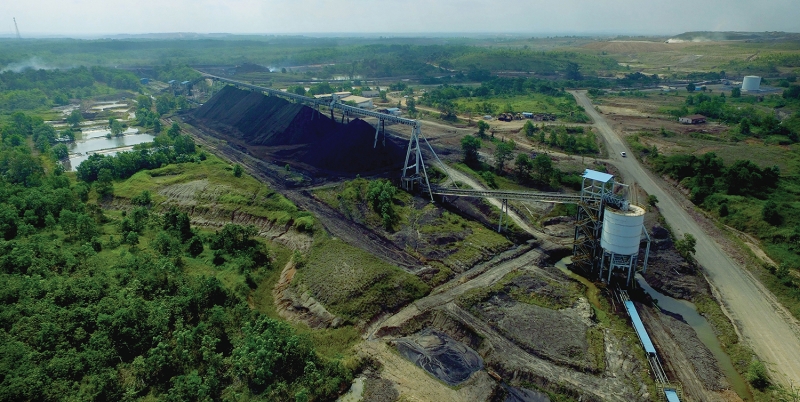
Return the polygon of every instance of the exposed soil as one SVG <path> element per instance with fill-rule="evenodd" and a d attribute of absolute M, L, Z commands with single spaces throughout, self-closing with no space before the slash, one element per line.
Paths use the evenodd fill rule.
<path fill-rule="evenodd" d="M 496 295 L 487 301 L 476 305 L 475 309 L 479 313 L 478 317 L 483 319 L 510 339 L 527 351 L 558 363 L 567 365 L 583 370 L 591 370 L 595 369 L 587 359 L 588 347 L 586 336 L 588 327 L 581 321 L 571 316 L 558 311 L 541 307 L 534 305 L 517 302 L 505 295 Z"/>
<path fill-rule="evenodd" d="M 728 384 L 713 355 L 701 342 L 692 328 L 687 324 L 673 317 L 659 312 L 652 308 L 639 305 L 638 309 L 643 320 L 647 323 L 648 331 L 655 345 L 664 357 L 665 370 L 668 376 L 681 384 L 685 401 L 732 401 L 730 394 L 722 393 L 728 388 Z"/>
<path fill-rule="evenodd" d="M 335 328 L 339 326 L 342 322 L 341 318 L 337 317 L 328 311 L 323 305 L 318 302 L 307 292 L 298 295 L 294 288 L 290 286 L 296 272 L 296 268 L 291 260 L 290 260 L 283 269 L 279 280 L 276 284 L 273 290 L 273 297 L 275 301 L 278 314 L 289 321 L 302 322 L 315 329 L 326 328 L 330 327 Z"/>
<path fill-rule="evenodd" d="M 505 295 L 492 296 L 470 312 L 454 302 L 467 292 L 491 287 L 512 271 L 521 270 L 553 276 L 541 267 L 551 252 L 561 252 L 565 247 L 544 240 L 538 249 L 511 250 L 473 268 L 465 265 L 463 273 L 392 315 L 380 318 L 369 329 L 359 351 L 383 365 L 383 371 L 367 379 L 364 394 L 365 400 L 394 400 L 400 395 L 406 400 L 488 400 L 503 395 L 510 400 L 537 400 L 522 389 L 514 393 L 497 382 L 497 378 L 517 388 L 529 384 L 585 401 L 597 400 L 644 401 L 652 397 L 641 381 L 640 372 L 645 369 L 612 330 L 602 331 L 605 360 L 603 367 L 596 367 L 588 357 L 587 329 L 595 325 L 590 306 L 585 302 L 570 309 L 554 310 L 520 302 Z M 368 227 L 353 221 L 339 211 L 314 199 L 307 190 L 291 190 L 280 171 L 284 162 L 304 170 L 310 175 L 392 170 L 389 156 L 396 147 L 402 156 L 403 146 L 397 147 L 389 140 L 383 157 L 372 148 L 375 132 L 373 127 L 361 120 L 342 126 L 309 108 L 270 97 L 238 90 L 228 90 L 215 102 L 230 102 L 209 105 L 194 121 L 212 128 L 216 137 L 226 139 L 228 143 L 206 141 L 204 145 L 245 166 L 250 172 L 280 191 L 300 207 L 313 213 L 331 234 L 422 277 L 429 270 L 403 246 Z M 651 253 L 650 282 L 663 281 L 657 288 L 674 297 L 690 298 L 693 293 L 707 290 L 690 266 L 682 267 L 670 241 L 654 227 L 655 241 Z M 668 316 L 664 324 L 671 345 L 676 345 L 688 357 L 681 367 L 705 393 L 725 385 L 697 344 L 690 327 Z M 321 327 L 331 325 L 332 319 L 323 313 L 324 306 L 300 295 L 284 294 L 292 275 L 292 267 L 286 266 L 276 292 L 283 294 L 284 312 L 296 313 L 302 320 Z M 408 346 L 409 336 L 417 346 L 404 351 L 435 349 L 454 342 L 458 353 L 443 353 L 444 359 L 424 362 L 433 375 L 445 373 L 443 377 L 462 381 L 456 389 L 446 386 L 391 350 L 388 345 L 394 342 Z M 524 276 L 513 285 L 557 300 L 552 288 Z M 451 367 L 470 367 L 457 357 L 467 356 L 472 349 L 490 371 L 447 370 Z M 548 221 L 546 239 L 569 237 L 570 221 Z M 298 123 L 303 129 L 282 123 L 270 124 L 272 118 Z M 357 132 L 352 138 L 342 133 L 343 127 Z M 447 241 L 445 236 L 429 240 L 432 244 Z M 469 204 L 463 209 L 481 209 L 476 204 Z M 228 116 L 226 109 L 235 109 L 234 116 Z M 200 139 L 207 138 L 203 133 L 195 132 Z M 415 356 L 430 356 L 426 351 Z M 410 239 L 415 234 L 403 232 Z M 647 227 L 657 226 L 654 220 Z M 238 152 L 245 151 L 256 158 Z"/>

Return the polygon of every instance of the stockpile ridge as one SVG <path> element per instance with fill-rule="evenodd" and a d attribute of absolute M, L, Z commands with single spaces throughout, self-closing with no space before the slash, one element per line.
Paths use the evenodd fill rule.
<path fill-rule="evenodd" d="M 275 96 L 267 96 L 262 93 L 238 89 L 232 86 L 226 86 L 194 112 L 194 117 L 208 127 L 220 133 L 243 141 L 248 145 L 273 147 L 296 145 L 290 149 L 275 150 L 275 155 L 283 159 L 302 163 L 317 168 L 335 172 L 364 173 L 401 167 L 404 156 L 404 146 L 401 140 L 391 137 L 387 138 L 385 147 L 380 140 L 377 148 L 373 148 L 375 128 L 359 118 L 345 124 L 340 124 L 307 106 L 293 103 Z"/>

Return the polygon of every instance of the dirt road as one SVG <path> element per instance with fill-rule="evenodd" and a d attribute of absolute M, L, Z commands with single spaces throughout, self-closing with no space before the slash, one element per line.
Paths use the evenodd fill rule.
<path fill-rule="evenodd" d="M 695 259 L 702 265 L 709 280 L 718 292 L 719 296 L 744 339 L 761 359 L 765 360 L 773 374 L 773 378 L 786 385 L 800 383 L 800 330 L 791 316 L 759 282 L 743 267 L 739 265 L 723 251 L 721 246 L 707 234 L 676 198 L 669 192 L 664 190 L 668 184 L 651 174 L 637 161 L 620 136 L 609 126 L 604 117 L 597 112 L 584 91 L 572 91 L 573 96 L 593 120 L 598 131 L 608 144 L 610 160 L 618 167 L 627 184 L 636 183 L 648 193 L 657 197 L 659 201 L 658 206 L 662 214 L 678 236 L 689 233 L 697 239 Z M 622 151 L 629 152 L 629 157 L 620 156 Z"/>

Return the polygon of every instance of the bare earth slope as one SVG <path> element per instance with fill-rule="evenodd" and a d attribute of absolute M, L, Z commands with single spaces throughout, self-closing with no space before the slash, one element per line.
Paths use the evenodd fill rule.
<path fill-rule="evenodd" d="M 620 152 L 629 150 L 622 139 L 596 110 L 583 91 L 573 91 L 575 98 L 593 120 L 598 130 L 608 143 L 610 158 L 622 173 L 627 183 L 635 182 L 647 192 L 657 197 L 662 214 L 678 236 L 689 233 L 697 238 L 696 259 L 702 265 L 709 280 L 719 293 L 720 298 L 740 332 L 759 357 L 765 360 L 773 373 L 773 377 L 785 385 L 800 384 L 800 331 L 794 320 L 766 289 L 742 267 L 725 253 L 717 242 L 703 230 L 699 224 L 670 193 L 661 188 L 668 185 L 661 180 L 652 176 L 634 157 L 622 158 Z"/>

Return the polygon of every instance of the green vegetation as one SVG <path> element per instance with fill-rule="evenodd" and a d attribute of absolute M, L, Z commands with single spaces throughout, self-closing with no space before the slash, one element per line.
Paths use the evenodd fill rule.
<path fill-rule="evenodd" d="M 440 268 L 440 274 L 429 283 L 434 285 L 450 276 L 453 270 L 463 270 L 508 247 L 511 243 L 501 235 L 476 222 L 465 219 L 456 214 L 441 210 L 431 203 L 421 208 L 413 205 L 414 199 L 410 194 L 397 190 L 386 180 L 370 180 L 359 178 L 329 189 L 317 190 L 314 194 L 322 201 L 341 212 L 350 219 L 374 228 L 382 227 L 387 231 L 386 236 L 392 238 L 398 237 L 408 227 L 421 236 L 419 240 L 399 245 L 423 258 L 436 259 L 428 262 Z M 390 207 L 395 223 L 389 227 L 385 226 L 381 210 Z M 370 198 L 370 192 L 377 195 L 379 188 L 385 199 Z M 392 193 L 391 205 L 386 197 Z M 439 238 L 446 238 L 447 242 L 441 242 Z"/>
<path fill-rule="evenodd" d="M 483 82 L 477 87 L 444 84 L 433 90 L 425 92 L 419 99 L 420 104 L 436 108 L 444 115 L 458 114 L 469 115 L 528 112 L 553 114 L 560 119 L 575 122 L 589 122 L 588 118 L 577 104 L 572 96 L 557 87 L 550 81 L 533 78 L 511 78 L 495 77 L 488 81 Z"/>
<path fill-rule="evenodd" d="M 364 324 L 382 312 L 393 311 L 429 293 L 429 287 L 415 276 L 404 271 L 341 241 L 319 235 L 307 257 L 304 266 L 298 269 L 292 285 L 296 287 L 300 295 L 307 290 L 331 312 L 343 318 L 347 323 Z"/>
<path fill-rule="evenodd" d="M 353 375 L 339 357 L 324 357 L 314 350 L 318 338 L 307 336 L 284 323 L 250 310 L 245 299 L 273 272 L 280 253 L 253 236 L 256 229 L 231 224 L 212 234 L 190 227 L 188 214 L 172 208 L 162 215 L 150 208 L 164 199 L 143 183 L 171 171 L 179 175 L 204 174 L 211 170 L 226 171 L 212 158 L 202 159 L 187 151 L 185 163 L 169 164 L 174 151 L 141 149 L 135 152 L 139 161 L 162 155 L 161 169 L 136 171 L 126 169 L 127 155 L 94 160 L 100 167 L 96 178 L 90 168 L 81 175 L 88 180 L 78 181 L 55 166 L 52 157 L 31 148 L 34 127 L 4 126 L 0 151 L 0 284 L 0 302 L 3 306 L 0 319 L 2 400 L 22 400 L 223 399 L 236 395 L 252 400 L 330 399 L 336 396 Z M 96 202 L 100 186 L 105 180 L 127 195 L 135 207 L 129 210 L 102 209 Z M 135 163 L 136 170 L 151 167 Z"/>
<path fill-rule="evenodd" d="M 684 105 L 679 108 L 667 111 L 676 118 L 690 114 L 699 114 L 732 125 L 738 125 L 738 130 L 731 132 L 731 138 L 735 141 L 740 141 L 752 137 L 762 139 L 770 138 L 784 145 L 800 142 L 800 115 L 783 121 L 777 119 L 772 111 L 766 111 L 748 103 L 756 101 L 754 97 L 736 98 L 727 99 L 723 93 L 718 96 L 713 96 L 702 93 L 686 97 Z M 774 106 L 779 107 L 787 106 L 785 101 Z"/>
<path fill-rule="evenodd" d="M 39 70 L 27 69 L 20 72 L 7 71 L 0 73 L 0 110 L 32 110 L 55 105 L 68 105 L 71 99 L 81 99 L 101 94 L 112 93 L 112 89 L 135 91 L 139 89 L 139 80 L 135 75 L 127 71 L 101 67 L 80 67 L 63 70 Z"/>
<path fill-rule="evenodd" d="M 532 126 L 530 130 L 530 134 L 526 133 L 528 137 L 537 142 L 543 148 L 547 146 L 564 151 L 564 153 L 582 155 L 595 155 L 599 153 L 599 147 L 597 138 L 591 128 L 587 129 L 580 126 L 551 125 L 538 127 Z"/>

